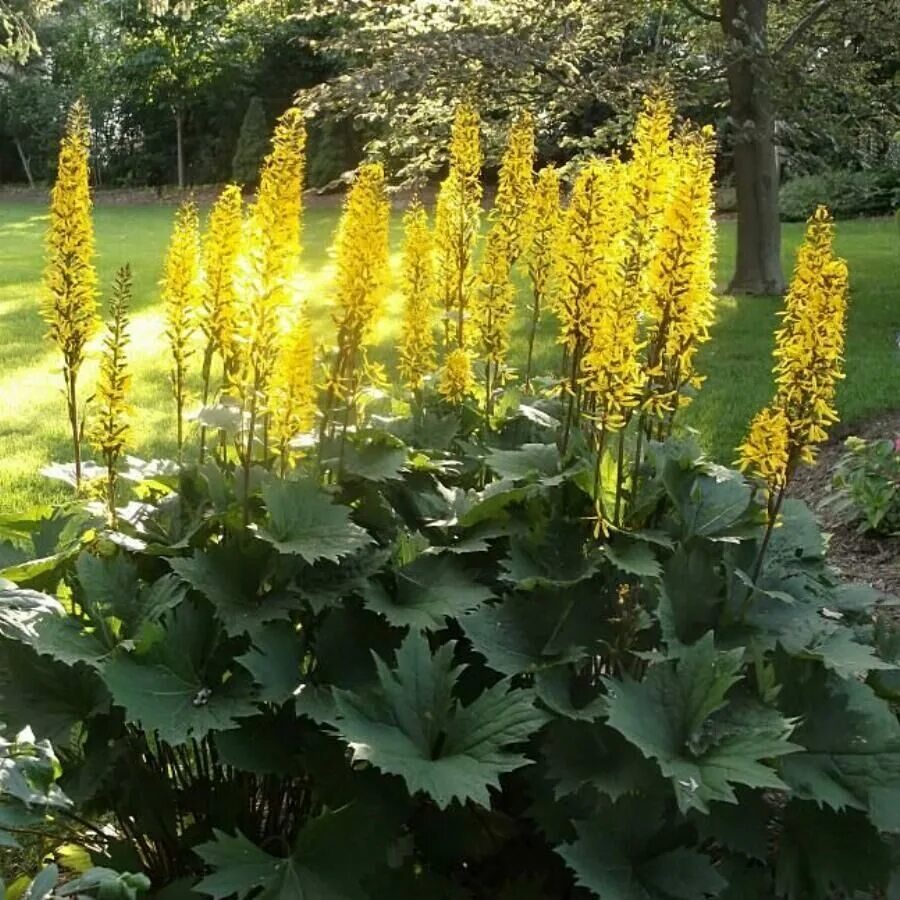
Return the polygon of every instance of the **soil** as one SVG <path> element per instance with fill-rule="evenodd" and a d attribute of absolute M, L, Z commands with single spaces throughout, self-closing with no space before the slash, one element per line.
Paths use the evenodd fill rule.
<path fill-rule="evenodd" d="M 862 423 L 837 428 L 828 444 L 824 445 L 814 466 L 803 468 L 797 473 L 789 491 L 790 495 L 803 500 L 813 509 L 825 533 L 829 536 L 828 560 L 842 578 L 851 581 L 865 582 L 886 593 L 900 596 L 900 537 L 886 537 L 858 533 L 854 525 L 849 526 L 839 521 L 829 507 L 822 509 L 821 504 L 831 490 L 832 471 L 843 451 L 843 440 L 852 435 L 867 439 L 900 437 L 900 408 L 877 416 Z"/>

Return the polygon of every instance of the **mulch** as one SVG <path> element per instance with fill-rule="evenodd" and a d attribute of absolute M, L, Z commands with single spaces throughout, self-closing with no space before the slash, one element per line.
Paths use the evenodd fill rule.
<path fill-rule="evenodd" d="M 828 539 L 828 559 L 843 580 L 867 583 L 883 592 L 900 596 L 900 537 L 885 537 L 858 533 L 855 526 L 843 524 L 829 507 L 821 508 L 821 503 L 830 493 L 833 468 L 844 451 L 843 440 L 852 435 L 867 439 L 900 437 L 900 409 L 881 414 L 861 423 L 836 428 L 831 440 L 822 449 L 814 466 L 802 468 L 796 475 L 789 491 L 790 495 L 803 500 L 813 509 Z"/>

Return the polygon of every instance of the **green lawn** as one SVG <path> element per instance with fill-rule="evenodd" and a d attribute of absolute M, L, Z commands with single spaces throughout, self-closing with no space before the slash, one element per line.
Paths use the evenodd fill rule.
<path fill-rule="evenodd" d="M 50 460 L 69 460 L 59 363 L 53 348 L 45 342 L 38 309 L 46 212 L 36 205 L 5 203 L 0 211 L 0 510 L 17 510 L 62 496 L 62 491 L 41 477 L 37 471 Z M 174 209 L 160 206 L 106 207 L 95 210 L 101 282 L 107 288 L 117 267 L 130 260 L 135 276 L 132 354 L 138 454 L 147 456 L 171 454 L 172 415 L 167 376 L 167 363 L 157 285 Z M 841 387 L 838 405 L 845 420 L 852 421 L 900 403 L 900 236 L 893 220 L 840 223 L 839 249 L 850 261 L 854 290 L 848 337 L 848 377 Z M 735 299 L 723 295 L 712 342 L 703 350 L 699 366 L 709 377 L 701 395 L 685 416 L 686 423 L 701 430 L 706 447 L 719 460 L 729 463 L 749 419 L 767 399 L 771 390 L 770 357 L 777 299 Z M 329 246 L 336 221 L 336 210 L 318 207 L 307 211 L 304 244 L 308 301 L 321 337 L 328 338 Z M 396 296 L 391 296 L 381 337 L 383 356 L 389 357 L 399 317 Z M 726 221 L 721 228 L 720 269 L 724 281 L 734 253 L 734 224 Z M 786 226 L 785 255 L 788 265 L 801 231 L 798 226 Z M 538 362 L 549 367 L 559 355 L 548 337 L 541 348 Z M 521 355 L 524 345 L 524 319 L 517 328 L 513 352 Z M 96 370 L 88 365 L 82 380 L 90 386 Z M 395 223 L 394 247 L 400 237 Z"/>

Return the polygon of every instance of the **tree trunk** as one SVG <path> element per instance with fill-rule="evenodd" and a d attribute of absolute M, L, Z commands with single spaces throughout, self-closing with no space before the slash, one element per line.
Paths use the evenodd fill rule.
<path fill-rule="evenodd" d="M 18 137 L 14 137 L 14 142 L 25 174 L 30 188 L 34 189 L 35 185 L 29 159 L 27 155 L 25 154 L 24 149 Z"/>
<path fill-rule="evenodd" d="M 775 142 L 775 119 L 772 99 L 771 64 L 768 52 L 768 0 L 720 0 L 721 25 L 730 42 L 727 78 L 729 87 L 731 124 L 734 132 L 734 167 L 738 209 L 736 269 L 728 291 L 743 294 L 782 294 L 786 288 L 781 259 L 781 230 L 779 214 L 779 181 Z"/>
<path fill-rule="evenodd" d="M 178 185 L 179 189 L 183 191 L 185 187 L 185 168 L 183 132 L 184 130 L 184 112 L 180 109 L 176 109 L 175 112 L 177 155 L 177 163 Z"/>

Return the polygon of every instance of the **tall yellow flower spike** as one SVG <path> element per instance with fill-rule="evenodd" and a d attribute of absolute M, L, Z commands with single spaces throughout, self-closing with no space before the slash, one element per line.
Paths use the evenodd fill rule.
<path fill-rule="evenodd" d="M 46 241 L 48 254 L 41 314 L 48 327 L 47 335 L 62 353 L 67 409 L 73 444 L 76 482 L 81 480 L 81 427 L 77 383 L 87 344 L 98 328 L 97 309 L 97 275 L 94 263 L 95 247 L 89 174 L 90 126 L 88 109 L 81 99 L 72 106 L 59 153 L 57 178 L 51 194 L 50 223 Z"/>
<path fill-rule="evenodd" d="M 238 264 L 241 248 L 243 199 L 238 185 L 228 185 L 221 193 L 210 213 L 207 230 L 203 242 L 203 275 L 200 325 L 206 339 L 204 362 L 205 395 L 209 388 L 210 367 L 216 353 L 222 358 L 226 372 L 234 368 L 237 351 L 236 344 L 237 284 Z"/>
<path fill-rule="evenodd" d="M 482 188 L 481 183 L 481 169 L 483 162 L 480 140 L 480 121 L 477 111 L 468 104 L 460 104 L 457 108 L 452 129 L 450 147 L 450 170 L 439 192 L 435 221 L 435 235 L 439 292 L 445 311 L 445 346 L 464 347 L 466 340 L 466 318 L 473 290 L 473 256 L 480 225 Z M 454 330 L 451 319 L 456 321 Z"/>
<path fill-rule="evenodd" d="M 323 432 L 334 424 L 331 419 L 336 401 L 341 400 L 346 402 L 345 426 L 349 422 L 363 378 L 371 373 L 367 367 L 366 348 L 370 344 L 383 299 L 388 270 L 390 205 L 386 195 L 384 170 L 380 162 L 361 165 L 345 200 L 335 246 L 336 273 L 335 280 L 336 310 L 334 314 L 338 348 L 329 379 L 322 428 Z"/>
<path fill-rule="evenodd" d="M 95 417 L 89 432 L 89 439 L 103 459 L 107 472 L 106 491 L 109 524 L 115 528 L 119 460 L 131 444 L 132 435 L 129 420 L 131 409 L 128 397 L 131 383 L 126 352 L 129 339 L 128 318 L 132 289 L 132 277 L 130 267 L 126 265 L 117 272 L 110 303 L 110 313 L 100 366 L 100 372 L 95 393 Z"/>
<path fill-rule="evenodd" d="M 528 113 L 522 113 L 510 129 L 499 172 L 497 193 L 491 215 L 491 225 L 478 274 L 478 282 L 471 309 L 475 327 L 476 346 L 486 368 L 485 391 L 485 410 L 490 414 L 494 387 L 501 380 L 509 343 L 509 327 L 515 308 L 515 288 L 511 279 L 511 267 L 521 253 L 525 228 L 526 212 L 534 187 L 534 164 L 535 150 L 533 117 Z"/>
<path fill-rule="evenodd" d="M 434 333 L 434 277 L 433 240 L 429 229 L 427 213 L 419 202 L 414 202 L 404 217 L 404 241 L 402 259 L 402 292 L 404 308 L 399 347 L 399 373 L 407 388 L 414 391 L 420 389 L 425 377 L 433 371 L 436 365 Z"/>
<path fill-rule="evenodd" d="M 535 183 L 534 167 L 536 150 L 535 145 L 534 120 L 531 112 L 520 113 L 510 128 L 498 175 L 498 185 L 492 213 L 493 229 L 500 229 L 510 265 L 520 257 L 525 236 L 526 212 L 530 205 Z"/>
<path fill-rule="evenodd" d="M 646 401 L 644 406 L 652 416 L 671 419 L 678 407 L 690 400 L 683 392 L 686 387 L 699 387 L 702 381 L 694 366 L 696 352 L 708 340 L 715 313 L 714 278 L 715 246 L 714 197 L 713 179 L 714 147 L 712 129 L 686 132 L 677 139 L 674 150 L 674 184 L 659 232 L 656 252 L 650 264 L 647 295 L 647 312 L 650 319 Z"/>
<path fill-rule="evenodd" d="M 447 355 L 444 367 L 441 372 L 438 388 L 439 393 L 449 402 L 453 404 L 460 404 L 473 393 L 474 387 L 471 358 L 468 351 L 464 348 L 456 348 Z"/>
<path fill-rule="evenodd" d="M 770 491 L 783 491 L 799 463 L 813 463 L 816 455 L 816 445 L 827 440 L 827 428 L 838 420 L 834 400 L 837 383 L 843 376 L 843 356 L 849 283 L 847 265 L 833 251 L 834 225 L 828 210 L 821 206 L 809 220 L 781 317 L 782 325 L 776 333 L 775 365 L 776 393 L 771 408 L 755 419 L 748 439 L 740 449 L 740 467 L 755 473 L 767 481 Z M 776 427 L 785 430 L 783 435 L 774 437 Z"/>
<path fill-rule="evenodd" d="M 184 415 L 187 396 L 187 373 L 189 360 L 193 355 L 192 341 L 196 330 L 201 290 L 199 221 L 196 205 L 191 201 L 186 201 L 177 212 L 164 267 L 162 282 L 163 301 L 165 306 L 166 330 L 171 356 L 170 378 L 176 406 L 177 423 L 176 427 L 178 458 L 182 458 L 184 439 Z"/>
<path fill-rule="evenodd" d="M 546 166 L 538 173 L 534 189 L 524 215 L 523 249 L 532 288 L 532 304 L 525 377 L 526 387 L 530 386 L 533 363 L 534 344 L 542 315 L 546 307 L 554 307 L 562 276 L 560 260 L 564 221 L 561 207 L 559 174 L 554 166 Z"/>
<path fill-rule="evenodd" d="M 271 436 L 280 458 L 282 476 L 286 472 L 294 453 L 291 444 L 300 435 L 311 430 L 315 424 L 316 406 L 316 390 L 314 374 L 315 350 L 308 322 L 304 316 L 299 316 L 285 338 L 279 352 L 270 388 Z"/>
<path fill-rule="evenodd" d="M 264 401 L 276 359 L 283 317 L 295 299 L 292 289 L 297 273 L 301 248 L 302 192 L 305 167 L 306 129 L 301 111 L 293 107 L 283 114 L 276 125 L 271 150 L 263 165 L 257 199 L 252 208 L 245 235 L 246 287 L 247 298 L 241 313 L 239 336 L 243 353 L 240 368 L 241 393 L 244 406 L 254 406 L 252 419 Z"/>

